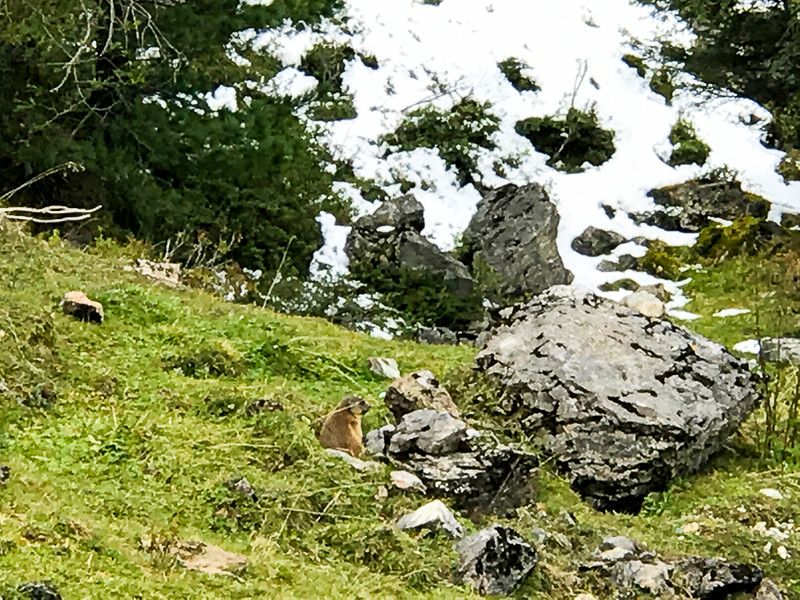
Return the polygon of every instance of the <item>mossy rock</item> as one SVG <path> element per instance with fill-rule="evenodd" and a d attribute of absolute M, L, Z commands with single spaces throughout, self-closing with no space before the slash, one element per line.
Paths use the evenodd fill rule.
<path fill-rule="evenodd" d="M 777 168 L 777 172 L 783 177 L 785 182 L 800 181 L 800 150 L 793 149 L 788 151 Z"/>
<path fill-rule="evenodd" d="M 523 73 L 523 70 L 530 68 L 528 64 L 516 58 L 511 57 L 499 62 L 498 66 L 514 88 L 521 92 L 526 91 L 538 91 L 542 88 L 534 80 Z"/>
<path fill-rule="evenodd" d="M 640 288 L 639 284 L 633 280 L 626 278 L 611 282 L 607 282 L 599 286 L 600 291 L 611 292 L 623 290 L 635 292 Z"/>
<path fill-rule="evenodd" d="M 640 77 L 645 78 L 647 74 L 647 69 L 645 65 L 644 60 L 640 57 L 630 53 L 626 54 L 622 57 L 622 61 L 628 66 L 635 69 Z"/>
<path fill-rule="evenodd" d="M 601 165 L 611 158 L 616 149 L 614 143 L 614 132 L 600 127 L 597 114 L 593 111 L 585 112 L 570 107 L 565 119 L 557 119 L 553 117 L 535 117 L 516 122 L 515 131 L 530 141 L 537 150 L 549 156 L 548 165 L 562 171 L 574 173 L 583 171 L 586 163 L 596 166 Z"/>
<path fill-rule="evenodd" d="M 683 261 L 677 255 L 676 250 L 664 242 L 659 240 L 653 240 L 644 256 L 639 258 L 638 265 L 640 269 L 657 277 L 674 280 L 678 279 L 681 275 L 681 268 L 685 266 Z"/>
<path fill-rule="evenodd" d="M 693 249 L 698 256 L 716 261 L 741 255 L 754 255 L 771 248 L 777 244 L 784 233 L 780 225 L 763 219 L 747 216 L 735 221 L 729 226 L 724 226 L 717 224 L 710 225 L 702 230 Z"/>
<path fill-rule="evenodd" d="M 669 138 L 674 147 L 669 160 L 670 166 L 676 166 L 690 164 L 704 165 L 710 153 L 710 147 L 698 138 L 695 130 L 692 124 L 687 121 L 680 119 L 672 128 Z"/>

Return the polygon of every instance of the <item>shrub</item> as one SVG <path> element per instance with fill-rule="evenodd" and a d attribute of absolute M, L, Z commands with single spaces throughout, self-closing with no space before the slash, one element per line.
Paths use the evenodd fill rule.
<path fill-rule="evenodd" d="M 598 166 L 606 162 L 615 152 L 614 133 L 599 126 L 597 114 L 593 111 L 585 112 L 570 107 L 565 119 L 557 119 L 553 117 L 530 118 L 519 121 L 515 127 L 516 132 L 529 140 L 537 150 L 546 154 L 550 157 L 547 163 L 551 167 L 568 172 L 583 172 L 585 163 Z"/>
<path fill-rule="evenodd" d="M 640 77 L 645 78 L 647 74 L 647 69 L 645 65 L 644 61 L 641 57 L 631 54 L 625 54 L 622 59 L 623 62 L 630 67 L 635 69 Z"/>
<path fill-rule="evenodd" d="M 521 92 L 524 91 L 538 91 L 541 89 L 533 79 L 523 74 L 523 70 L 530 69 L 529 65 L 518 59 L 512 57 L 501 61 L 498 66 L 514 88 Z"/>
<path fill-rule="evenodd" d="M 456 169 L 458 181 L 462 185 L 474 182 L 474 174 L 477 169 L 476 150 L 480 148 L 491 150 L 496 147 L 491 137 L 499 128 L 499 118 L 489 112 L 489 104 L 479 102 L 471 98 L 464 98 L 449 110 L 440 110 L 432 106 L 428 106 L 412 111 L 394 132 L 384 137 L 382 141 L 397 150 L 409 151 L 420 147 L 437 149 L 442 159 L 450 166 Z"/>
<path fill-rule="evenodd" d="M 696 164 L 700 166 L 704 165 L 710 153 L 710 147 L 698 138 L 692 124 L 682 119 L 680 119 L 672 128 L 669 138 L 674 147 L 669 160 L 670 165 L 675 166 L 689 164 Z"/>
<path fill-rule="evenodd" d="M 663 97 L 668 105 L 672 105 L 671 104 L 676 88 L 671 71 L 667 67 L 663 67 L 654 73 L 650 81 L 650 89 Z"/>

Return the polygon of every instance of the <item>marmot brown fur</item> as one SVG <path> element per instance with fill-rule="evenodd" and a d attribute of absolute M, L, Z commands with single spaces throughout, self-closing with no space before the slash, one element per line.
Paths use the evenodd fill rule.
<path fill-rule="evenodd" d="M 328 415 L 324 422 L 319 435 L 319 440 L 322 446 L 346 452 L 355 457 L 360 455 L 363 448 L 361 422 L 361 415 L 369 411 L 370 405 L 361 398 L 356 396 L 347 396 L 333 412 Z"/>

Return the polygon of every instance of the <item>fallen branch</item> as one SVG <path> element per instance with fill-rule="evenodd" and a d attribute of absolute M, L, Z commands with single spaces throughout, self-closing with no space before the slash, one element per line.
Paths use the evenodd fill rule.
<path fill-rule="evenodd" d="M 43 224 L 55 224 L 59 223 L 85 220 L 89 218 L 96 212 L 102 208 L 102 204 L 90 209 L 83 209 L 73 208 L 57 205 L 40 208 L 18 207 L 12 207 L 0 208 L 0 215 L 10 220 L 24 221 Z"/>

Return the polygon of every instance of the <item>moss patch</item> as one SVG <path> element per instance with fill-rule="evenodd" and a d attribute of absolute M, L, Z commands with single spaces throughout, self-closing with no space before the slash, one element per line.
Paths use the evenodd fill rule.
<path fill-rule="evenodd" d="M 549 156 L 548 165 L 562 171 L 571 172 L 582 172 L 586 163 L 597 166 L 606 162 L 615 153 L 614 132 L 600 127 L 597 115 L 594 111 L 584 112 L 571 107 L 563 120 L 552 117 L 530 118 L 516 122 L 515 131 L 530 141 L 537 150 Z"/>
<path fill-rule="evenodd" d="M 640 77 L 645 78 L 647 74 L 647 69 L 643 59 L 640 57 L 633 54 L 625 54 L 622 58 L 623 62 L 630 67 L 635 69 Z"/>

